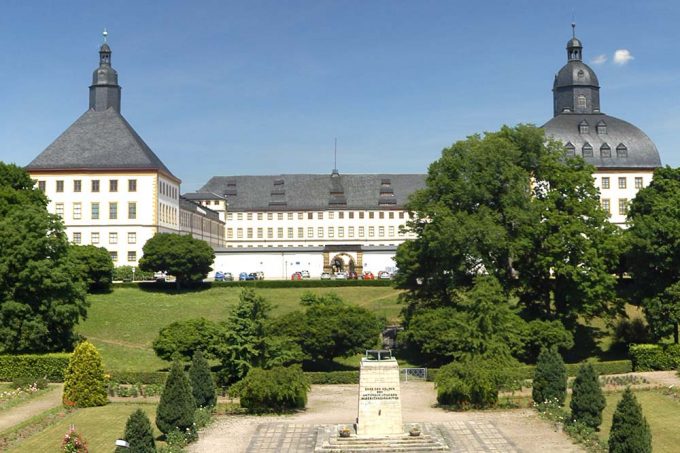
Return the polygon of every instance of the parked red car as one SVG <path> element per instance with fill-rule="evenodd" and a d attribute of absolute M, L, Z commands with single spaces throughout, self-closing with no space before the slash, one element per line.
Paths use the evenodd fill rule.
<path fill-rule="evenodd" d="M 347 277 L 349 279 L 355 279 L 355 281 L 358 277 L 357 273 L 353 271 L 349 271 L 351 272 L 348 272 Z"/>
<path fill-rule="evenodd" d="M 291 280 L 301 280 L 303 279 L 302 274 L 301 272 L 296 272 L 291 275 Z"/>
<path fill-rule="evenodd" d="M 367 280 L 374 280 L 375 278 L 373 273 L 371 272 L 364 272 L 363 276 L 362 274 L 362 279 Z"/>

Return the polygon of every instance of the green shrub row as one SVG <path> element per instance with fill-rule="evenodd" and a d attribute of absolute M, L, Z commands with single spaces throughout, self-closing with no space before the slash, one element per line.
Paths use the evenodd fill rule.
<path fill-rule="evenodd" d="M 36 354 L 14 355 L 0 355 L 0 381 L 13 381 L 18 378 L 32 377 L 39 378 L 44 378 L 51 382 L 62 382 L 64 378 L 64 373 L 69 363 L 70 353 L 54 353 L 50 354 Z"/>
<path fill-rule="evenodd" d="M 338 384 L 359 384 L 359 371 L 332 371 L 330 372 L 304 372 L 305 375 L 311 384 L 319 385 Z"/>
<path fill-rule="evenodd" d="M 147 385 L 151 384 L 164 385 L 169 372 L 142 372 L 120 371 L 107 371 L 110 381 L 120 384 L 142 384 Z"/>
<path fill-rule="evenodd" d="M 270 280 L 248 281 L 212 282 L 204 282 L 200 285 L 202 288 L 219 287 L 239 287 L 262 288 L 314 288 L 337 287 L 354 287 L 358 286 L 369 287 L 389 287 L 394 283 L 390 280 L 323 280 L 311 279 L 298 281 L 286 280 Z M 155 290 L 176 290 L 176 286 L 174 282 L 161 282 L 145 281 L 137 282 L 132 282 L 116 283 L 115 288 L 137 288 Z"/>
<path fill-rule="evenodd" d="M 635 371 L 674 370 L 680 366 L 680 345 L 674 344 L 667 345 L 647 344 L 636 344 L 629 347 L 629 352 L 633 365 Z"/>

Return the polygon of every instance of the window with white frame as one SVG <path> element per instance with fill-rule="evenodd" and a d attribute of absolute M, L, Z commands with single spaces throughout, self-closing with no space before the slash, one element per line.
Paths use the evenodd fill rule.
<path fill-rule="evenodd" d="M 91 244 L 99 244 L 100 238 L 99 232 L 91 232 Z"/>
<path fill-rule="evenodd" d="M 118 240 L 118 236 L 117 232 L 110 232 L 109 235 L 109 244 L 117 244 Z"/>
<path fill-rule="evenodd" d="M 136 244 L 136 232 L 128 232 L 127 235 L 128 244 Z"/>
<path fill-rule="evenodd" d="M 76 220 L 80 220 L 82 217 L 82 204 L 79 202 L 75 202 L 77 203 L 73 203 L 73 219 Z"/>

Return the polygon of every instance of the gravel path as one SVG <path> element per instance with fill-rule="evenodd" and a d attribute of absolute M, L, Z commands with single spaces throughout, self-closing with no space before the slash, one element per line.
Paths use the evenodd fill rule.
<path fill-rule="evenodd" d="M 62 404 L 63 384 L 50 384 L 51 390 L 39 397 L 28 401 L 24 404 L 13 407 L 5 411 L 0 412 L 0 433 L 28 419 L 52 408 Z"/>
<path fill-rule="evenodd" d="M 491 421 L 496 428 L 522 452 L 532 453 L 547 452 L 563 453 L 582 452 L 581 448 L 572 444 L 566 435 L 555 430 L 552 425 L 538 418 L 534 411 L 527 409 L 496 411 L 449 412 L 433 407 L 436 400 L 436 393 L 432 383 L 420 382 L 406 382 L 401 385 L 403 423 L 416 422 Z M 230 416 L 220 417 L 208 428 L 200 434 L 199 441 L 190 446 L 189 453 L 211 453 L 216 451 L 245 452 L 259 423 L 329 424 L 354 422 L 357 411 L 358 385 L 353 385 L 312 386 L 307 409 L 296 414 L 283 416 Z"/>

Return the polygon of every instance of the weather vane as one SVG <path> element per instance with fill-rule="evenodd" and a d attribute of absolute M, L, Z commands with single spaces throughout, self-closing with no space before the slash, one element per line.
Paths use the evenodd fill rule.
<path fill-rule="evenodd" d="M 107 31 L 105 27 L 102 33 L 104 43 L 108 42 L 107 41 L 108 32 Z"/>

